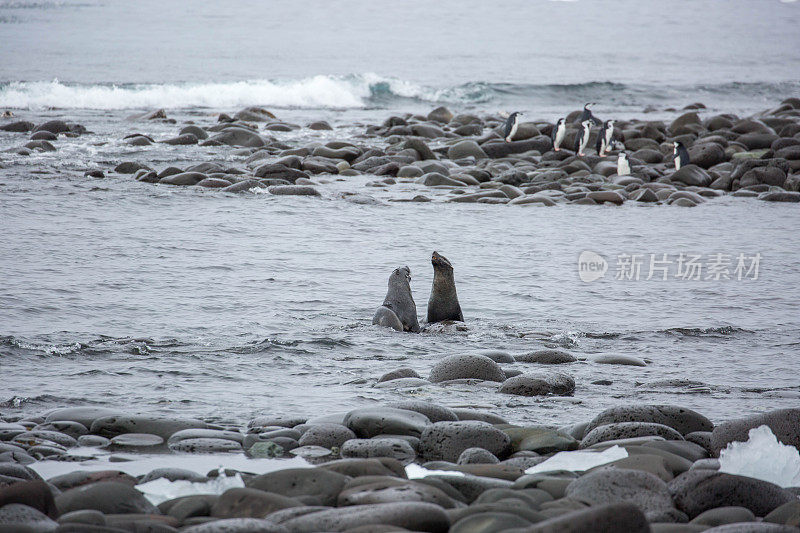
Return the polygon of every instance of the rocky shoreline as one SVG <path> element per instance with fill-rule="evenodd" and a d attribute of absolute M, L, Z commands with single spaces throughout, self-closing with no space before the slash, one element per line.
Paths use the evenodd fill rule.
<path fill-rule="evenodd" d="M 514 424 L 488 411 L 452 407 L 412 398 L 408 400 L 308 418 L 268 412 L 241 427 L 207 423 L 198 419 L 155 417 L 91 406 L 61 408 L 24 419 L 5 412 L 0 419 L 0 531 L 192 532 L 358 532 L 409 531 L 475 533 L 480 532 L 750 532 L 800 532 L 800 487 L 783 488 L 767 481 L 720 471 L 719 453 L 732 442 L 748 441 L 749 430 L 766 425 L 783 444 L 800 448 L 800 409 L 783 409 L 716 424 L 696 411 L 673 405 L 624 405 L 608 408 L 584 423 L 561 427 Z M 437 361 L 431 369 L 430 382 L 499 386 L 498 393 L 524 395 L 572 395 L 575 383 L 567 374 L 547 372 L 516 374 L 500 367 L 511 356 L 498 352 L 487 355 L 455 355 Z M 135 477 L 125 470 L 143 455 L 165 457 L 164 464 L 180 464 L 177 459 L 194 456 L 209 466 L 207 473 L 175 467 L 157 468 Z M 235 479 L 240 485 L 217 491 L 200 489 L 177 498 L 168 494 L 153 502 L 152 483 L 209 483 Z M 549 468 L 546 462 L 560 452 L 621 453 L 595 466 Z M 549 351 L 527 354 L 517 360 L 547 365 L 567 362 L 564 353 Z M 423 380 L 409 369 L 395 369 L 376 380 L 376 385 Z M 63 461 L 67 473 L 41 479 L 37 467 Z M 252 462 L 253 467 L 216 469 L 233 459 Z M 263 461 L 271 462 L 265 474 Z"/>
<path fill-rule="evenodd" d="M 692 207 L 721 196 L 753 197 L 776 202 L 800 202 L 800 98 L 787 98 L 776 107 L 751 117 L 706 113 L 704 104 L 687 105 L 672 122 L 640 120 L 616 120 L 614 151 L 602 158 L 590 148 L 583 158 L 568 149 L 554 151 L 551 135 L 554 124 L 546 121 L 521 122 L 511 143 L 502 140 L 503 117 L 455 114 L 442 106 L 425 115 L 390 116 L 380 125 L 347 124 L 348 130 L 362 130 L 338 140 L 298 142 L 281 139 L 282 134 L 306 129 L 310 132 L 335 132 L 329 123 L 321 121 L 302 126 L 285 122 L 263 108 L 246 108 L 233 115 L 219 114 L 215 123 L 198 124 L 191 120 L 179 125 L 162 110 L 130 116 L 131 123 L 146 131 L 148 123 L 175 124 L 174 136 L 162 139 L 134 130 L 120 142 L 140 148 L 146 160 L 148 147 L 161 143 L 178 147 L 196 145 L 208 148 L 208 158 L 192 166 L 159 168 L 145 160 L 124 160 L 110 166 L 98 161 L 85 171 L 85 177 L 94 179 L 121 174 L 143 182 L 177 186 L 194 186 L 234 193 L 261 190 L 276 195 L 325 196 L 327 183 L 360 175 L 372 177 L 363 191 L 340 194 L 351 202 L 368 203 L 376 200 L 368 193 L 378 187 L 389 192 L 391 201 L 438 201 L 517 205 L 596 204 L 618 205 L 629 202 Z M 57 151 L 60 145 L 87 133 L 86 127 L 66 120 L 51 120 L 40 124 L 8 117 L 0 125 L 0 130 L 29 139 L 21 146 L 8 151 L 21 156 L 43 151 Z M 672 141 L 679 141 L 688 148 L 691 163 L 676 171 L 673 164 Z M 562 146 L 573 147 L 581 111 L 575 111 L 566 116 L 568 126 Z M 617 155 L 621 149 L 629 155 L 630 175 L 617 176 Z M 391 193 L 397 185 L 414 185 L 414 189 Z M 599 130 L 594 127 L 588 146 L 594 146 Z"/>

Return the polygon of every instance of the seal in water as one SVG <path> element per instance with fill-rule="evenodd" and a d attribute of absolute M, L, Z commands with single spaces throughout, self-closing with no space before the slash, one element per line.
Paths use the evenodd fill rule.
<path fill-rule="evenodd" d="M 398 331 L 407 331 L 416 332 L 420 331 L 415 304 L 410 287 L 411 274 L 408 266 L 396 268 L 389 277 L 388 291 L 382 306 L 378 308 L 373 318 L 373 324 L 392 328 Z"/>
<path fill-rule="evenodd" d="M 432 255 L 431 260 L 434 270 L 433 284 L 428 304 L 427 315 L 427 322 L 432 323 L 450 320 L 464 322 L 462 311 L 459 305 L 451 263 L 443 256 L 434 251 Z"/>

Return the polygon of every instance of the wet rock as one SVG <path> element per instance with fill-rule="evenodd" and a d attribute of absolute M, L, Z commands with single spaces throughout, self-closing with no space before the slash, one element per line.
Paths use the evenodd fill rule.
<path fill-rule="evenodd" d="M 525 451 L 530 451 L 542 454 L 546 454 L 561 451 L 568 451 L 578 449 L 579 443 L 576 439 L 563 431 L 542 427 L 528 427 L 510 426 L 502 429 L 511 439 L 512 447 L 512 451 L 516 452 Z"/>
<path fill-rule="evenodd" d="M 167 139 L 159 142 L 166 144 L 171 145 L 190 145 L 198 143 L 198 137 L 191 133 L 185 133 L 173 138 Z"/>
<path fill-rule="evenodd" d="M 23 504 L 11 503 L 0 508 L 0 530 L 12 532 L 16 531 L 23 532 L 51 532 L 56 530 L 59 524 L 38 510 Z"/>
<path fill-rule="evenodd" d="M 691 111 L 693 112 L 688 112 L 675 119 L 668 127 L 669 131 L 675 135 L 679 135 L 685 132 L 687 126 L 699 126 L 702 124 L 697 112 Z M 692 128 L 687 131 L 696 131 Z"/>
<path fill-rule="evenodd" d="M 450 421 L 460 420 L 454 411 L 446 407 L 432 402 L 420 400 L 406 400 L 406 401 L 387 403 L 387 407 L 412 411 L 425 415 L 431 422 Z"/>
<path fill-rule="evenodd" d="M 211 508 L 211 516 L 222 518 L 263 518 L 274 511 L 292 507 L 298 507 L 303 504 L 297 500 L 274 493 L 251 488 L 232 488 L 224 492 Z"/>
<path fill-rule="evenodd" d="M 317 468 L 291 468 L 267 473 L 254 477 L 245 483 L 248 488 L 268 491 L 291 498 L 310 497 L 318 499 L 322 505 L 330 506 L 335 505 L 339 494 L 348 480 L 347 476 L 328 470 Z"/>
<path fill-rule="evenodd" d="M 309 124 L 308 127 L 309 129 L 317 131 L 329 131 L 334 130 L 328 122 L 323 120 L 324 121 L 316 121 Z"/>
<path fill-rule="evenodd" d="M 135 433 L 129 433 L 116 436 L 111 439 L 111 445 L 117 448 L 133 448 L 139 451 L 148 448 L 158 447 L 164 443 L 164 439 L 158 435 Z"/>
<path fill-rule="evenodd" d="M 707 187 L 712 181 L 711 176 L 703 169 L 694 164 L 690 164 L 682 167 L 670 176 L 670 180 L 680 182 L 692 186 Z"/>
<path fill-rule="evenodd" d="M 356 438 L 356 434 L 346 426 L 339 424 L 319 424 L 313 425 L 305 431 L 298 441 L 300 446 L 319 446 L 330 449 L 336 447 L 340 447 L 347 441 Z"/>
<path fill-rule="evenodd" d="M 242 518 L 216 520 L 201 524 L 195 525 L 181 529 L 181 533 L 289 533 L 287 529 L 267 519 Z"/>
<path fill-rule="evenodd" d="M 494 142 L 484 143 L 481 147 L 488 157 L 495 159 L 508 156 L 513 154 L 517 154 L 535 150 L 541 153 L 547 152 L 552 149 L 552 141 L 549 136 L 541 135 L 532 139 L 526 140 L 507 142 Z"/>
<path fill-rule="evenodd" d="M 746 442 L 749 438 L 749 430 L 766 424 L 776 436 L 779 441 L 785 444 L 794 446 L 800 450 L 800 408 L 791 408 L 789 409 L 782 409 L 725 422 L 716 426 L 713 430 L 710 443 L 714 455 L 719 455 L 719 451 L 724 448 L 731 442 Z"/>
<path fill-rule="evenodd" d="M 382 382 L 389 381 L 402 378 L 420 378 L 419 374 L 414 370 L 410 368 L 403 368 L 393 371 L 389 372 L 381 376 L 378 381 L 379 383 Z"/>
<path fill-rule="evenodd" d="M 127 117 L 126 120 L 131 121 L 142 121 L 147 120 L 166 119 L 167 115 L 163 109 L 158 109 L 140 113 L 134 114 Z"/>
<path fill-rule="evenodd" d="M 484 512 L 467 516 L 455 522 L 450 529 L 450 533 L 479 533 L 512 530 L 517 531 L 517 527 L 521 532 L 525 528 L 531 525 L 531 522 L 521 517 L 511 513 L 495 512 Z"/>
<path fill-rule="evenodd" d="M 274 195 L 312 196 L 322 196 L 314 186 L 294 185 L 275 185 L 267 187 L 267 188 L 270 193 Z"/>
<path fill-rule="evenodd" d="M 454 160 L 462 159 L 470 157 L 474 157 L 476 160 L 485 159 L 488 157 L 482 148 L 475 141 L 469 140 L 463 140 L 449 147 L 447 153 L 448 158 Z"/>
<path fill-rule="evenodd" d="M 469 448 L 478 447 L 485 449 L 498 457 L 506 456 L 510 450 L 511 439 L 506 433 L 484 422 L 472 421 L 460 421 L 458 422 L 438 422 L 426 427 L 420 436 L 419 454 L 426 461 L 443 461 L 456 462 L 463 451 Z"/>
<path fill-rule="evenodd" d="M 764 522 L 800 527 L 800 501 L 792 501 L 779 506 L 764 517 Z"/>
<path fill-rule="evenodd" d="M 666 483 L 653 474 L 641 471 L 620 469 L 607 469 L 592 472 L 584 475 L 571 483 L 566 490 L 567 497 L 593 506 L 617 503 L 632 503 L 638 507 L 650 521 L 686 521 L 685 517 L 680 520 L 680 513 L 675 509 Z"/>
<path fill-rule="evenodd" d="M 207 175 L 199 172 L 185 172 L 173 175 L 160 179 L 158 183 L 172 185 L 191 186 L 196 185 L 209 177 Z"/>
<path fill-rule="evenodd" d="M 404 464 L 408 464 L 414 461 L 416 457 L 416 453 L 412 447 L 407 441 L 397 438 L 375 438 L 366 439 L 352 439 L 345 442 L 341 448 L 341 454 L 343 458 L 367 458 L 390 457 L 396 459 Z"/>
<path fill-rule="evenodd" d="M 601 442 L 647 436 L 658 436 L 666 439 L 683 440 L 682 435 L 674 429 L 668 426 L 662 424 L 643 422 L 621 422 L 601 425 L 588 431 L 581 442 L 581 447 L 586 448 Z"/>
<path fill-rule="evenodd" d="M 130 475 L 118 470 L 104 470 L 102 471 L 74 471 L 48 479 L 48 483 L 60 490 L 63 491 L 77 487 L 100 482 L 112 482 L 125 484 L 132 486 L 137 485 L 137 479 Z"/>
<path fill-rule="evenodd" d="M 382 457 L 380 458 L 351 458 L 336 460 L 325 463 L 318 468 L 324 469 L 352 477 L 373 476 L 393 476 L 403 478 L 407 477 L 403 464 L 393 458 Z"/>
<path fill-rule="evenodd" d="M 496 381 L 500 382 L 505 381 L 506 377 L 499 365 L 491 359 L 485 356 L 473 354 L 460 354 L 446 357 L 436 362 L 432 368 L 429 380 L 434 383 L 451 380 L 460 379 L 479 379 L 487 381 Z"/>
<path fill-rule="evenodd" d="M 351 506 L 312 513 L 281 522 L 287 529 L 295 533 L 311 533 L 319 531 L 338 532 L 364 525 L 375 524 L 392 525 L 414 531 L 423 532 L 443 533 L 447 531 L 450 525 L 447 515 L 440 506 L 422 502 L 393 503 Z"/>
<path fill-rule="evenodd" d="M 242 451 L 242 444 L 231 440 L 216 438 L 192 438 L 190 439 L 185 439 L 175 442 L 169 443 L 169 449 L 174 452 L 197 453 L 217 453 L 238 452 Z"/>
<path fill-rule="evenodd" d="M 463 187 L 464 183 L 454 179 L 445 176 L 436 172 L 433 172 L 425 174 L 416 180 L 417 183 L 428 186 L 440 186 L 442 185 L 458 187 Z"/>
<path fill-rule="evenodd" d="M 744 173 L 740 180 L 739 186 L 743 188 L 753 185 L 760 184 L 764 184 L 774 186 L 783 187 L 787 176 L 786 172 L 781 168 L 773 166 L 766 166 L 753 168 Z"/>
<path fill-rule="evenodd" d="M 247 107 L 237 112 L 233 117 L 235 120 L 239 120 L 247 122 L 267 122 L 278 119 L 275 115 L 266 109 L 259 107 Z"/>
<path fill-rule="evenodd" d="M 78 438 L 78 443 L 80 446 L 93 447 L 103 448 L 109 446 L 111 442 L 110 439 L 96 435 L 84 435 Z"/>
<path fill-rule="evenodd" d="M 280 163 L 268 163 L 257 167 L 253 174 L 258 178 L 271 179 L 282 179 L 293 183 L 299 178 L 310 178 L 307 173 L 297 169 L 289 167 Z"/>
<path fill-rule="evenodd" d="M 157 479 L 164 478 L 171 481 L 185 480 L 195 482 L 203 482 L 207 480 L 206 476 L 190 470 L 178 468 L 157 468 L 144 475 L 139 481 L 139 485 Z"/>
<path fill-rule="evenodd" d="M 430 426 L 430 421 L 426 416 L 414 411 L 384 407 L 376 407 L 372 408 L 363 408 L 352 410 L 345 415 L 344 424 L 360 438 L 371 438 L 380 434 L 410 435 L 419 437 L 426 427 Z"/>
<path fill-rule="evenodd" d="M 714 527 L 715 526 L 740 522 L 753 522 L 757 519 L 750 510 L 743 507 L 728 506 L 707 510 L 696 517 L 689 523 Z"/>
<path fill-rule="evenodd" d="M 59 512 L 54 501 L 53 494 L 48 484 L 39 479 L 29 479 L 31 480 L 19 481 L 8 484 L 0 485 L 0 508 L 12 504 L 21 504 L 37 510 L 52 518 L 58 516 Z M 21 479 L 17 478 L 12 477 L 12 479 Z"/>
<path fill-rule="evenodd" d="M 179 135 L 191 134 L 195 136 L 199 140 L 204 140 L 209 137 L 208 133 L 202 128 L 198 126 L 194 125 L 188 125 L 180 130 Z"/>
<path fill-rule="evenodd" d="M 455 507 L 455 502 L 444 492 L 440 489 L 426 484 L 394 478 L 375 479 L 361 483 L 359 479 L 349 485 L 340 493 L 337 503 L 339 507 L 358 505 L 363 505 L 400 502 L 425 502 L 435 504 L 448 509 Z"/>
<path fill-rule="evenodd" d="M 24 121 L 16 121 L 8 124 L 0 125 L 0 130 L 2 131 L 22 133 L 30 131 L 35 127 L 32 122 Z"/>
<path fill-rule="evenodd" d="M 494 464 L 499 463 L 499 459 L 493 454 L 484 448 L 476 447 L 472 447 L 464 450 L 458 457 L 457 464 Z"/>
<path fill-rule="evenodd" d="M 548 364 L 560 364 L 569 363 L 577 361 L 576 357 L 566 351 L 553 349 L 544 349 L 522 354 L 515 355 L 514 358 L 517 362 L 533 363 Z"/>
<path fill-rule="evenodd" d="M 114 170 L 116 173 L 123 174 L 132 174 L 141 169 L 152 170 L 151 168 L 143 164 L 136 162 L 123 162 L 116 166 Z"/>
<path fill-rule="evenodd" d="M 633 504 L 624 502 L 607 505 L 594 506 L 588 509 L 569 513 L 540 522 L 525 530 L 526 533 L 582 533 L 590 531 L 596 533 L 650 533 L 650 526 L 645 515 Z"/>
<path fill-rule="evenodd" d="M 222 144 L 232 146 L 240 147 L 259 148 L 267 145 L 265 139 L 255 132 L 249 129 L 241 127 L 232 127 L 216 134 L 205 141 L 201 144 L 210 146 Z"/>
<path fill-rule="evenodd" d="M 427 115 L 427 119 L 433 121 L 444 123 L 449 123 L 454 117 L 453 113 L 450 110 L 443 106 L 440 106 L 433 110 Z"/>
<path fill-rule="evenodd" d="M 791 492 L 768 482 L 747 477 L 728 474 L 704 470 L 691 470 L 682 474 L 669 483 L 669 488 L 678 509 L 686 513 L 690 518 L 695 518 L 706 510 L 727 506 L 734 506 L 747 508 L 757 516 L 764 516 L 785 503 L 796 501 L 796 497 Z"/>
<path fill-rule="evenodd" d="M 612 203 L 617 205 L 621 205 L 625 201 L 625 197 L 618 192 L 609 190 L 602 190 L 598 191 L 592 191 L 587 194 L 586 197 L 598 203 L 602 203 L 607 202 Z"/>
<path fill-rule="evenodd" d="M 222 189 L 223 192 L 237 193 L 254 191 L 252 190 L 256 189 L 263 189 L 267 187 L 266 185 L 257 180 L 253 179 L 248 179 L 231 185 Z"/>
<path fill-rule="evenodd" d="M 51 120 L 37 126 L 33 129 L 33 133 L 41 131 L 47 131 L 56 135 L 70 131 L 70 127 L 65 121 L 59 120 Z"/>
<path fill-rule="evenodd" d="M 646 362 L 636 357 L 624 355 L 604 354 L 593 359 L 594 363 L 605 364 L 636 366 L 647 366 Z"/>
<path fill-rule="evenodd" d="M 209 177 L 202 180 L 196 184 L 198 187 L 211 188 L 217 188 L 222 189 L 231 186 L 231 182 L 221 178 L 217 178 Z"/>
<path fill-rule="evenodd" d="M 726 159 L 724 148 L 718 144 L 709 142 L 705 142 L 696 144 L 689 148 L 690 160 L 692 163 L 704 169 L 708 169 L 715 165 L 724 162 Z"/>
<path fill-rule="evenodd" d="M 506 394 L 510 394 L 524 396 L 535 396 L 551 394 L 562 395 L 569 395 L 574 392 L 575 384 L 574 379 L 564 374 L 524 374 L 507 379 L 500 388 L 499 392 Z"/>
<path fill-rule="evenodd" d="M 795 203 L 800 202 L 800 192 L 779 192 L 768 192 L 758 195 L 759 200 L 774 202 L 784 202 Z"/>
<path fill-rule="evenodd" d="M 506 420 L 499 416 L 491 413 L 471 409 L 459 408 L 452 409 L 460 421 L 471 420 L 481 421 L 493 424 L 509 424 Z"/>
<path fill-rule="evenodd" d="M 60 514 L 85 509 L 93 509 L 108 514 L 125 514 L 129 513 L 158 514 L 158 510 L 139 492 L 129 485 L 115 482 L 100 482 L 82 486 L 65 491 L 56 497 L 55 502 Z"/>
<path fill-rule="evenodd" d="M 626 405 L 609 408 L 603 411 L 590 422 L 586 429 L 587 433 L 600 426 L 610 424 L 625 422 L 645 422 L 659 424 L 671 427 L 683 435 L 698 431 L 709 431 L 713 430 L 713 424 L 708 418 L 697 412 L 680 406 L 664 405 Z"/>

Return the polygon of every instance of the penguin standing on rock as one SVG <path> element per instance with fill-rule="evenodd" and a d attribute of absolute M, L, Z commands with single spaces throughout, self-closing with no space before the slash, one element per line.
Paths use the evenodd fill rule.
<path fill-rule="evenodd" d="M 685 166 L 690 164 L 690 157 L 688 151 L 681 141 L 673 141 L 674 150 L 673 148 L 674 162 L 676 171 Z"/>
<path fill-rule="evenodd" d="M 509 115 L 504 128 L 504 138 L 506 142 L 511 142 L 511 141 L 516 133 L 519 125 L 519 117 L 523 114 L 518 112 L 514 112 Z"/>
<path fill-rule="evenodd" d="M 600 125 L 603 123 L 598 118 L 594 116 L 591 110 L 592 106 L 597 105 L 594 103 L 585 103 L 582 114 L 580 120 L 581 123 L 588 120 L 592 121 L 596 125 Z"/>
<path fill-rule="evenodd" d="M 622 151 L 618 154 L 617 167 L 617 175 L 621 176 L 630 175 L 630 165 L 627 156 L 626 152 Z"/>
<path fill-rule="evenodd" d="M 603 125 L 602 129 L 597 139 L 596 146 L 596 150 L 599 156 L 604 156 L 611 148 L 614 131 L 614 120 L 607 120 Z"/>
<path fill-rule="evenodd" d="M 591 120 L 586 120 L 582 122 L 582 128 L 577 137 L 575 143 L 575 150 L 579 157 L 585 156 L 584 151 L 589 142 L 590 133 L 592 124 Z"/>
<path fill-rule="evenodd" d="M 560 151 L 560 146 L 563 141 L 565 137 L 566 131 L 566 122 L 565 118 L 560 118 L 557 123 L 554 127 L 552 133 L 552 138 L 554 149 L 556 152 Z"/>

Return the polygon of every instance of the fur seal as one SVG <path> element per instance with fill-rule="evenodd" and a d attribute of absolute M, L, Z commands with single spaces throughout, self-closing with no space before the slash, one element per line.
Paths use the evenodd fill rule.
<path fill-rule="evenodd" d="M 459 305 L 451 263 L 443 256 L 434 251 L 431 258 L 434 271 L 433 283 L 427 310 L 427 323 L 432 323 L 450 320 L 464 322 L 462 311 Z"/>
<path fill-rule="evenodd" d="M 395 269 L 389 277 L 388 292 L 382 305 L 377 310 L 373 318 L 373 324 L 392 328 L 398 331 L 420 332 L 416 308 L 410 286 L 411 274 L 408 266 L 402 266 Z"/>

